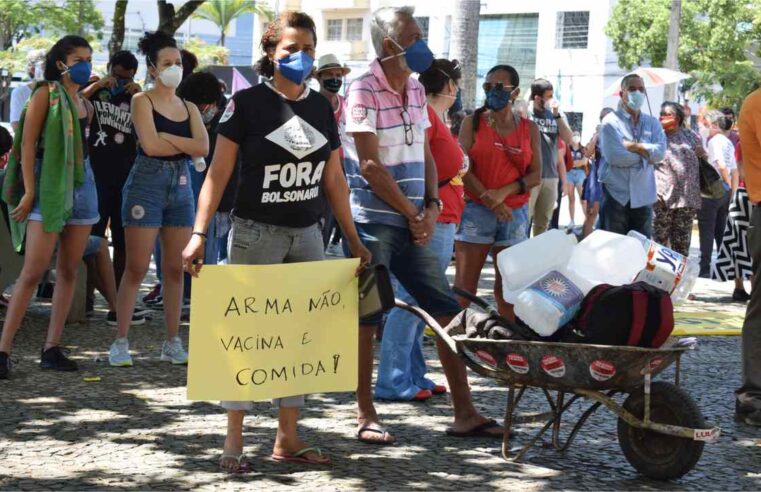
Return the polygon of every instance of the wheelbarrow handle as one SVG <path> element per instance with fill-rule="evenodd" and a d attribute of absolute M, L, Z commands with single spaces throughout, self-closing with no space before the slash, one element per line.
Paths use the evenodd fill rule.
<path fill-rule="evenodd" d="M 462 297 L 475 304 L 488 313 L 493 315 L 500 316 L 497 310 L 490 304 L 482 298 L 476 295 L 455 286 L 452 288 L 454 293 L 461 297 Z"/>
<path fill-rule="evenodd" d="M 455 341 L 446 332 L 432 316 L 422 309 L 416 306 L 412 306 L 398 299 L 395 299 L 395 303 L 396 307 L 407 311 L 413 314 L 419 318 L 432 328 L 436 334 L 450 349 L 453 353 L 457 354 L 457 347 Z"/>

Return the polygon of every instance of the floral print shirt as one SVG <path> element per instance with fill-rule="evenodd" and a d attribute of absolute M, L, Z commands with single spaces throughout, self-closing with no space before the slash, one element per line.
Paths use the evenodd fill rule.
<path fill-rule="evenodd" d="M 667 147 L 664 159 L 659 163 L 655 164 L 655 173 L 658 202 L 671 209 L 678 208 L 687 208 L 700 209 L 701 203 L 699 169 L 699 162 L 695 150 L 702 147 L 699 137 L 690 130 L 682 128 L 678 131 L 666 134 L 667 140 Z"/>

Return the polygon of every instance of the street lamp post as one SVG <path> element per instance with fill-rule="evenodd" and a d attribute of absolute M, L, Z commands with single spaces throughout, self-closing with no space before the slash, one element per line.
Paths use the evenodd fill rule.
<path fill-rule="evenodd" d="M 6 100 L 10 93 L 10 86 L 12 78 L 12 72 L 5 67 L 1 67 L 0 70 L 0 118 L 1 120 L 4 116 L 6 104 Z"/>

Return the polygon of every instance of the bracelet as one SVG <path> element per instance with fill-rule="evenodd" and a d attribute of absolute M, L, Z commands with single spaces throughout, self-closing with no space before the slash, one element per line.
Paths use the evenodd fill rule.
<path fill-rule="evenodd" d="M 197 235 L 203 237 L 203 238 L 205 241 L 208 237 L 206 233 L 201 232 L 197 231 L 193 231 L 191 235 Z"/>

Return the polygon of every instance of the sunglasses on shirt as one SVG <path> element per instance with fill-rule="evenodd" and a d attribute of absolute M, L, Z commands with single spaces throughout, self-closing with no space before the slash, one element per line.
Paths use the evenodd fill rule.
<path fill-rule="evenodd" d="M 414 137 L 412 124 L 410 116 L 406 108 L 401 109 L 401 114 L 405 136 L 405 145 L 409 146 L 413 145 L 414 141 Z"/>

